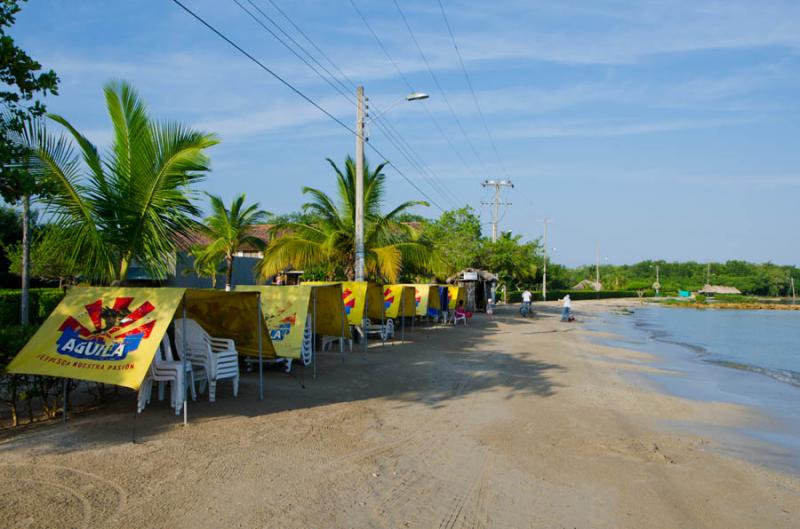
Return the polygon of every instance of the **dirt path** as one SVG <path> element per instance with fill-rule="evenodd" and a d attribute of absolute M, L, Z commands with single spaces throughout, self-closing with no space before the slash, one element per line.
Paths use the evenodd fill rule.
<path fill-rule="evenodd" d="M 268 372 L 266 401 L 258 402 L 256 377 L 247 374 L 238 399 L 222 384 L 215 405 L 202 401 L 190 406 L 191 424 L 184 429 L 164 403 L 156 403 L 136 420 L 138 444 L 131 444 L 133 393 L 108 407 L 70 421 L 33 428 L 0 441 L 0 516 L 4 527 L 293 528 L 627 528 L 795 528 L 800 515 L 799 479 L 719 455 L 709 440 L 670 432 L 662 425 L 665 419 L 700 420 L 725 424 L 746 419 L 746 411 L 729 405 L 693 403 L 655 393 L 620 376 L 624 371 L 649 369 L 644 355 L 592 345 L 579 325 L 560 324 L 553 308 L 531 320 L 518 319 L 508 308 L 492 321 L 479 316 L 465 329 L 416 329 L 406 335 L 410 343 L 371 348 L 369 354 L 321 355 L 318 380 Z M 585 310 L 606 310 L 607 304 L 586 306 Z"/>

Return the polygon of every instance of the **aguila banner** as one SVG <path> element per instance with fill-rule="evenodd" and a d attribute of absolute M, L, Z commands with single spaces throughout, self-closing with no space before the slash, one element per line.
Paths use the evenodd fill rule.
<path fill-rule="evenodd" d="M 146 374 L 156 351 L 182 299 L 185 290 L 180 288 L 92 288 L 77 287 L 71 289 L 46 321 L 7 367 L 7 372 L 63 377 L 119 385 L 135 389 L 139 387 Z"/>

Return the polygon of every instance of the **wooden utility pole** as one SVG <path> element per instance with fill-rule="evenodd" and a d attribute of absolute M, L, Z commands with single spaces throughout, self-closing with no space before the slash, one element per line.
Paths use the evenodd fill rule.
<path fill-rule="evenodd" d="M 357 96 L 356 146 L 355 157 L 355 217 L 355 252 L 354 275 L 356 281 L 363 281 L 365 274 L 364 224 L 364 126 L 365 120 L 364 113 L 364 89 L 362 85 L 356 88 Z"/>

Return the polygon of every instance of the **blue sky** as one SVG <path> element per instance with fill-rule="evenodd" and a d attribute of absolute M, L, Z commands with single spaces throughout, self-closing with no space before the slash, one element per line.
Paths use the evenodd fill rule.
<path fill-rule="evenodd" d="M 469 204 L 480 210 L 488 234 L 490 211 L 479 204 L 491 197 L 480 184 L 485 178 L 510 178 L 516 186 L 503 197 L 514 204 L 503 213 L 501 228 L 534 239 L 542 234 L 541 217 L 553 218 L 549 233 L 554 260 L 570 265 L 593 262 L 597 242 L 604 262 L 623 263 L 644 259 L 747 260 L 800 264 L 800 217 L 796 210 L 800 189 L 800 8 L 798 1 L 596 0 L 562 2 L 442 0 L 499 156 L 495 152 L 466 83 L 437 2 L 406 0 L 400 4 L 444 93 L 436 86 L 392 1 L 354 0 L 413 89 L 430 93 L 429 101 L 400 104 L 384 115 L 424 163 L 427 177 L 411 165 L 376 126 L 369 126 L 370 141 L 443 209 Z M 100 88 L 109 79 L 133 81 L 156 117 L 182 121 L 218 134 L 223 142 L 211 151 L 213 170 L 203 188 L 228 199 L 242 191 L 268 211 L 281 214 L 301 207 L 303 184 L 333 191 L 333 179 L 325 157 L 341 160 L 354 150 L 354 137 L 250 62 L 168 0 L 33 0 L 24 7 L 12 34 L 31 55 L 61 76 L 60 96 L 47 99 L 48 110 L 64 115 L 102 147 L 111 138 Z M 410 90 L 347 0 L 274 1 L 334 62 L 352 82 L 365 85 L 372 111 L 378 113 Z M 184 0 L 187 5 L 344 122 L 355 124 L 353 103 L 333 90 L 230 0 Z M 386 207 L 422 196 L 393 169 L 387 169 L 391 192 Z M 305 42 L 267 0 L 251 0 L 300 42 Z M 418 211 L 431 217 L 441 213 L 434 205 Z"/>

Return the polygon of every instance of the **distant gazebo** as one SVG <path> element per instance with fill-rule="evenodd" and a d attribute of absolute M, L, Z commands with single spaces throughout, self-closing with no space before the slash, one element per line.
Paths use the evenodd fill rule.
<path fill-rule="evenodd" d="M 697 292 L 699 294 L 710 296 L 717 294 L 743 294 L 740 290 L 734 287 L 729 286 L 717 285 L 712 285 L 706 284 L 702 289 Z"/>
<path fill-rule="evenodd" d="M 572 290 L 587 290 L 598 291 L 602 290 L 602 283 L 595 282 L 588 279 L 585 279 L 572 287 Z"/>

